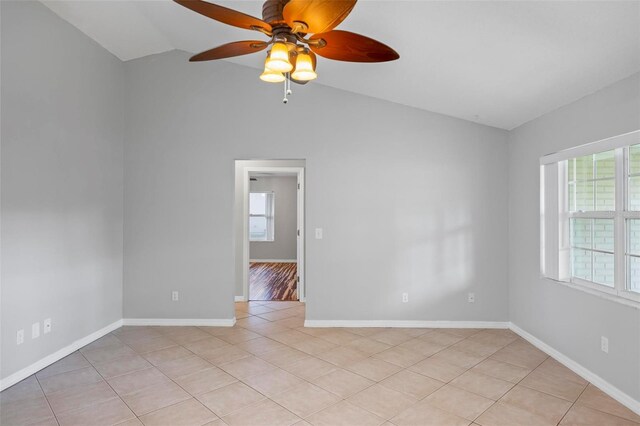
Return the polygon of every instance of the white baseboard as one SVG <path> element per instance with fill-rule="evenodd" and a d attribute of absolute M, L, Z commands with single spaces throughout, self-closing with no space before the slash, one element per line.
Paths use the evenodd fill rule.
<path fill-rule="evenodd" d="M 236 321 L 236 317 L 229 319 L 176 319 L 132 318 L 123 319 L 123 325 L 130 326 L 204 326 L 227 327 L 232 327 Z"/>
<path fill-rule="evenodd" d="M 69 355 L 79 349 L 115 330 L 123 325 L 123 320 L 119 320 L 80 339 L 61 349 L 20 370 L 0 380 L 0 391 L 1 391 L 13 385 L 34 374 L 57 361 Z"/>
<path fill-rule="evenodd" d="M 297 259 L 250 259 L 250 263 L 297 263 Z"/>
<path fill-rule="evenodd" d="M 235 296 L 235 302 L 246 302 L 246 298 L 243 296 Z"/>
<path fill-rule="evenodd" d="M 511 322 L 509 328 L 524 339 L 562 364 L 584 379 L 596 386 L 611 397 L 640 416 L 640 401 L 636 400 L 607 381 L 575 361 L 514 324 Z"/>
<path fill-rule="evenodd" d="M 341 327 L 364 328 L 372 327 L 381 328 L 478 328 L 509 329 L 509 322 L 479 321 L 417 321 L 395 320 L 305 320 L 304 326 L 312 328 L 321 327 Z"/>

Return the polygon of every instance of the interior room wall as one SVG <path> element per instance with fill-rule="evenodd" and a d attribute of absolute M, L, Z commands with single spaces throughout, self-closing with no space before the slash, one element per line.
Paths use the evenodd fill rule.
<path fill-rule="evenodd" d="M 235 269 L 234 264 L 234 159 L 306 159 L 307 319 L 382 320 L 507 320 L 507 147 L 507 131 L 326 87 L 314 82 L 303 87 L 295 86 L 288 104 L 282 104 L 282 86 L 260 82 L 258 70 L 226 62 L 188 63 L 188 54 L 176 51 L 126 62 L 125 241 L 125 318 L 233 318 Z M 314 240 L 314 228 L 324 228 L 324 240 Z M 181 301 L 171 302 L 171 290 L 180 290 Z M 476 303 L 467 303 L 467 292 L 476 292 Z M 409 292 L 409 303 L 402 303 L 402 292 Z"/>
<path fill-rule="evenodd" d="M 295 261 L 297 257 L 297 176 L 257 176 L 255 181 L 250 181 L 250 190 L 258 192 L 274 192 L 274 230 L 274 240 L 267 242 L 250 242 L 250 259 L 261 260 L 282 260 Z"/>
<path fill-rule="evenodd" d="M 540 277 L 539 194 L 539 158 L 546 154 L 640 129 L 640 74 L 636 74 L 613 85 L 519 127 L 510 133 L 509 159 L 509 316 L 512 322 L 606 380 L 636 400 L 640 400 L 640 309 L 628 306 L 577 290 Z M 609 354 L 600 351 L 600 336 L 609 338 Z"/>
<path fill-rule="evenodd" d="M 122 313 L 123 213 L 123 112 L 124 67 L 122 62 L 38 2 L 1 1 L 0 5 L 1 23 L 1 151 L 1 329 L 1 377 L 5 379 L 19 370 L 121 319 Z M 40 338 L 31 339 L 31 324 L 40 322 Z M 49 317 L 52 321 L 52 332 L 43 335 L 42 322 Z M 16 332 L 22 328 L 25 333 L 24 344 L 16 345 Z"/>

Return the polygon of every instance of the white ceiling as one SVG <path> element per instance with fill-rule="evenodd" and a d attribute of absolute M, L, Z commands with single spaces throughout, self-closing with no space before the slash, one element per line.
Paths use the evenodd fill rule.
<path fill-rule="evenodd" d="M 319 59 L 317 83 L 506 129 L 510 129 L 593 92 L 640 70 L 640 1 L 397 1 L 360 0 L 351 14 L 339 27 L 375 38 L 395 48 L 402 55 L 398 61 L 381 64 L 356 64 Z M 265 38 L 259 33 L 230 27 L 197 14 L 169 0 L 125 1 L 85 1 L 43 1 L 45 5 L 124 61 L 174 49 L 180 49 L 196 53 L 230 41 Z M 220 4 L 261 18 L 261 1 L 220 1 Z M 230 61 L 260 69 L 263 63 L 263 53 L 230 59 Z"/>

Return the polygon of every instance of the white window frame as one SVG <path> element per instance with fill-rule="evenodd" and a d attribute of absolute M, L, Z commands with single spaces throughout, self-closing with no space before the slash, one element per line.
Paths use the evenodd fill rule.
<path fill-rule="evenodd" d="M 250 194 L 266 194 L 265 214 L 253 214 L 249 213 L 249 224 L 252 217 L 264 217 L 266 221 L 266 239 L 251 239 L 251 234 L 249 231 L 249 242 L 275 242 L 275 193 L 272 191 L 251 191 Z M 250 206 L 249 211 L 250 213 Z"/>
<path fill-rule="evenodd" d="M 640 130 L 544 156 L 540 159 L 541 168 L 540 185 L 540 212 L 541 228 L 540 269 L 542 277 L 612 300 L 635 307 L 640 307 L 640 294 L 627 289 L 627 281 L 628 277 L 626 225 L 627 219 L 640 219 L 640 211 L 629 211 L 627 199 L 628 173 L 628 146 L 640 144 Z M 572 276 L 570 260 L 571 253 L 570 218 L 614 219 L 614 288 Z M 569 212 L 567 188 L 568 182 L 566 160 L 612 150 L 615 152 L 615 211 Z"/>

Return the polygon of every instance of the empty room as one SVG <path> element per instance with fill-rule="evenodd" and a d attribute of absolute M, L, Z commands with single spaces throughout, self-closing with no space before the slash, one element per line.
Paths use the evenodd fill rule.
<path fill-rule="evenodd" d="M 640 0 L 579 1 L 373 0 L 0 0 L 0 425 L 327 426 L 542 426 L 547 425 L 640 426 Z"/>

